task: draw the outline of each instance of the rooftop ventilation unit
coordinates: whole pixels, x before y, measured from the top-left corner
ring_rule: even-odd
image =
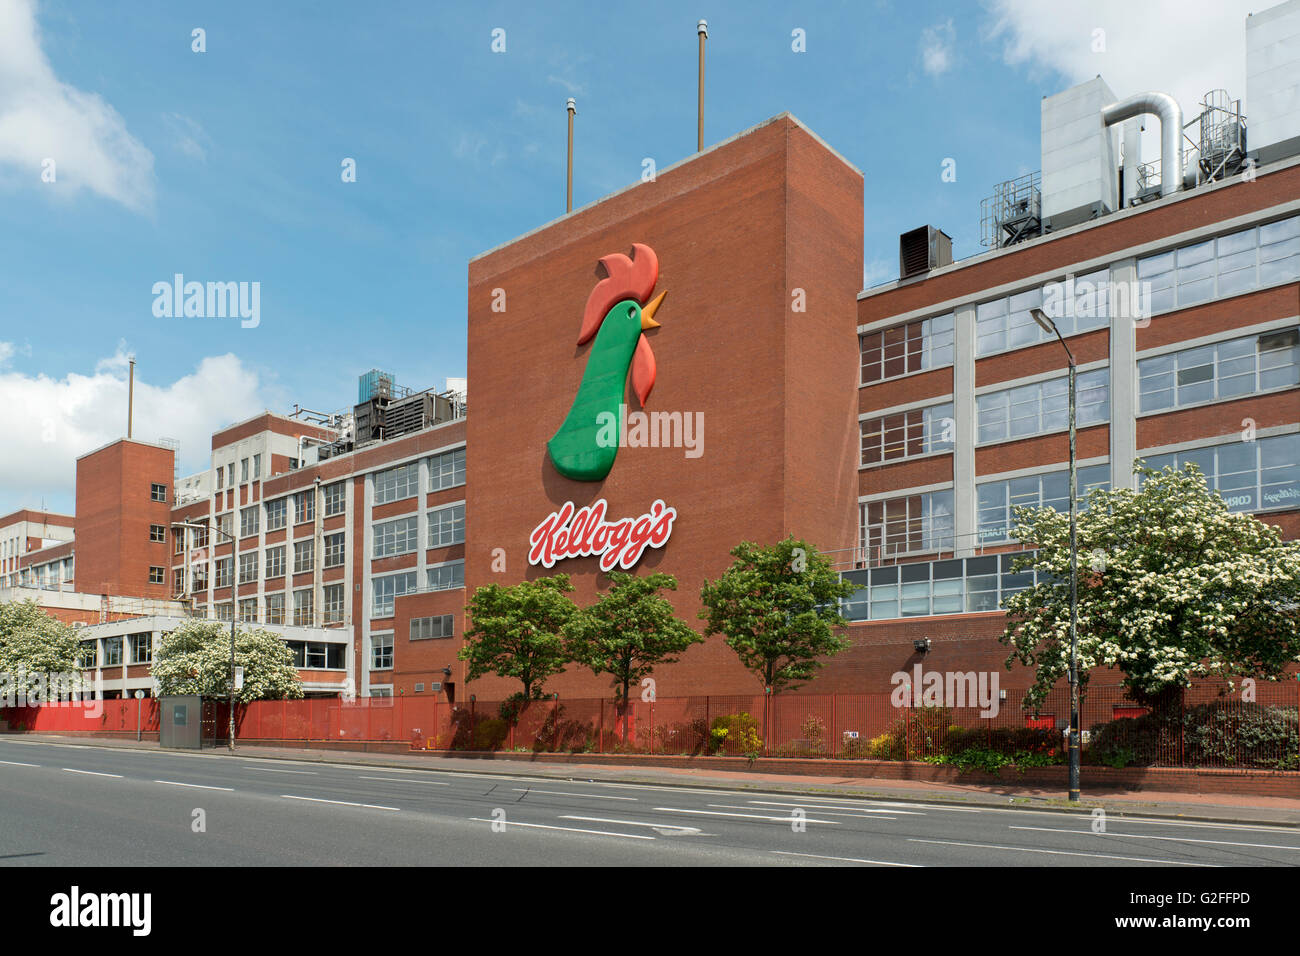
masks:
[[[1116,133],[1103,122],[1102,112],[1117,99],[1103,79],[1097,78],[1043,99],[1041,105],[1041,213],[1044,231],[1059,230],[1113,212],[1118,206]]]
[[[1041,173],[1036,172],[997,184],[992,196],[981,201],[981,244],[987,247],[1002,248],[1041,234]]]
[[[1245,26],[1246,41],[1247,105],[1250,111],[1251,127],[1251,155],[1258,163],[1267,163],[1300,154],[1300,0],[1289,1],[1248,17]]]
[[[951,238],[935,227],[926,225],[900,235],[899,245],[900,279],[906,279],[952,263]]]

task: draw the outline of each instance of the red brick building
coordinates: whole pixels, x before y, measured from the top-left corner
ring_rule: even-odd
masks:
[[[1300,141],[1257,141],[1217,167],[1162,156],[1168,184],[1159,187],[1139,163],[1131,126],[1105,122],[1095,105],[1114,99],[1099,80],[1045,100],[1043,179],[1003,185],[986,252],[954,263],[937,229],[901,237],[901,279],[863,292],[863,174],[787,113],[470,261],[467,372],[476,389],[472,416],[460,391],[408,393],[373,373],[347,415],[262,415],[213,435],[211,470],[174,483],[167,449],[122,441],[79,461],[75,589],[181,601],[191,613],[311,631],[290,639],[319,692],[495,699],[517,688],[493,678],[468,686],[459,660],[468,592],[565,571],[587,603],[607,581],[594,555],[530,564],[530,535],[551,513],[605,502],[607,521],[650,514],[658,500],[676,512],[670,536],[642,554],[635,567],[677,576],[676,610],[698,626],[700,584],[724,571],[737,542],[802,537],[828,553],[860,590],[845,605],[853,647],[832,660],[809,690],[878,693],[923,657],[928,670],[1001,670],[1002,599],[1033,580],[1010,572],[1008,529],[1015,505],[1066,505],[1065,351],[1033,322],[1031,309],[1049,312],[1079,364],[1079,488],[1133,486],[1132,464],[1198,462],[1231,504],[1300,537]],[[645,409],[697,424],[692,443],[621,446],[606,477],[594,482],[564,477],[548,453],[602,341],[580,338],[588,296],[613,273],[601,258],[631,254],[635,243],[654,251],[653,293],[668,292],[638,342],[623,403],[635,413],[649,367],[654,374]],[[716,637],[655,674],[660,697],[756,692],[756,681]],[[606,695],[608,684],[574,668],[546,685],[565,697]],[[1079,109],[1086,135],[1063,158],[1050,146],[1068,111]],[[1080,177],[1077,149],[1104,154],[1101,177]],[[1013,671],[1002,683],[1014,696],[1030,675]]]

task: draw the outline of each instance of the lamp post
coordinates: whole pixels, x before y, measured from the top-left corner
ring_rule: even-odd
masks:
[[[1033,319],[1045,331],[1056,336],[1066,353],[1068,364],[1069,477],[1070,575],[1070,656],[1069,671],[1070,703],[1068,800],[1073,803],[1080,800],[1080,757],[1079,690],[1077,639],[1077,472],[1076,449],[1076,361],[1055,323],[1042,309],[1036,308],[1030,311]]]
[[[231,584],[232,592],[230,646],[230,662],[228,751],[235,752],[235,729],[234,704],[236,667],[235,662],[237,610],[238,606],[237,589],[238,574],[237,561],[237,537],[217,526],[213,526],[211,530],[230,540],[232,544]],[[209,530],[208,526],[203,524],[178,522],[178,526],[196,530]]]

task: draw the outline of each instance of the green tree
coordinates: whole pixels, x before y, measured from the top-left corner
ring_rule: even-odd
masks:
[[[24,694],[39,686],[43,675],[70,675],[78,673],[77,661],[79,642],[72,627],[51,617],[32,600],[0,603],[0,675],[6,675],[6,690]]]
[[[1283,543],[1278,529],[1247,514],[1232,513],[1194,465],[1153,471],[1138,463],[1133,470],[1142,477],[1142,489],[1093,490],[1078,518],[1078,646],[1081,686],[1092,667],[1115,667],[1123,673],[1123,683],[1135,699],[1159,709],[1169,705],[1193,678],[1246,676],[1273,680],[1300,657],[1297,609],[1300,605],[1300,542]],[[1013,535],[1038,550],[1016,562],[1016,570],[1037,569],[1038,583],[1004,601],[1010,619],[1001,640],[1012,648],[1006,666],[1016,661],[1038,669],[1025,703],[1037,705],[1068,671],[1070,550],[1068,516],[1049,508],[1017,508]]]
[[[225,698],[230,694],[230,625],[218,621],[190,620],[163,636],[153,651],[152,675],[158,683],[160,695],[196,695]],[[235,665],[244,668],[243,686],[235,693],[235,701],[240,704],[262,699],[297,699],[303,696],[300,679],[290,650],[278,634],[262,629],[239,628],[236,633]]]
[[[510,585],[485,585],[476,589],[467,606],[471,623],[457,658],[468,663],[466,680],[472,681],[490,674],[521,681],[524,699],[540,699],[546,680],[562,672],[569,661],[563,645],[562,631],[577,609],[567,594],[574,590],[566,573]]]
[[[724,634],[726,643],[739,656],[743,664],[775,693],[792,690],[813,677],[824,662],[819,659],[841,652],[851,644],[848,638],[835,631],[848,623],[840,612],[840,600],[855,592],[854,584],[842,580],[827,558],[806,542],[789,537],[767,548],[745,541],[730,551],[736,559],[715,583],[706,581],[700,592],[707,635]]]
[[[568,655],[576,662],[591,669],[594,674],[610,674],[619,690],[618,699],[624,716],[623,737],[627,738],[626,710],[631,686],[651,674],[658,665],[676,662],[680,654],[705,638],[675,616],[672,604],[658,592],[677,589],[677,581],[671,574],[655,573],[642,577],[619,570],[610,573],[611,586],[591,607],[577,611],[564,630]]]

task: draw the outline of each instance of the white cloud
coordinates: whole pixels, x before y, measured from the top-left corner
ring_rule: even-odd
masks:
[[[201,124],[182,114],[176,113],[167,113],[163,118],[175,137],[175,147],[186,155],[201,162],[206,162],[206,153],[211,141]]]
[[[1036,72],[1057,71],[1072,85],[1101,75],[1119,99],[1150,90],[1172,94],[1183,108],[1185,121],[1196,114],[1205,92],[1224,87],[1233,98],[1245,99],[1245,21],[1248,13],[1274,6],[1272,0],[1219,0],[1190,3],[1186,0],[1093,0],[1088,4],[1043,3],[1039,0],[988,0],[989,19],[984,38],[1003,43],[1003,59],[1010,66],[1027,66]],[[1158,149],[1157,122],[1148,123],[1143,157]],[[1249,116],[1249,104],[1243,102],[1243,109]]]
[[[115,354],[98,362],[92,375],[70,373],[61,379],[0,369],[0,408],[5,408],[5,454],[0,457],[0,515],[20,507],[38,506],[44,501],[52,507],[71,509],[74,498],[75,458],[125,435],[127,408],[127,355],[120,346]],[[219,428],[254,415],[275,403],[269,394],[274,391],[232,354],[203,358],[192,372],[170,383],[152,384],[137,366],[133,437],[150,443],[164,437],[180,440],[182,474],[202,469],[210,462],[211,434]],[[13,344],[0,341],[0,356],[13,355]]]
[[[68,187],[74,191],[85,188],[139,212],[152,207],[154,191],[153,154],[127,131],[123,118],[98,94],[81,90],[59,80],[41,47],[33,0],[0,0],[0,167],[11,166],[18,181],[46,188]],[[45,160],[54,159],[55,184],[43,183],[41,177]]]
[[[950,70],[954,62],[955,28],[952,19],[923,29],[920,41],[920,49],[923,67],[926,73],[936,77]]]

